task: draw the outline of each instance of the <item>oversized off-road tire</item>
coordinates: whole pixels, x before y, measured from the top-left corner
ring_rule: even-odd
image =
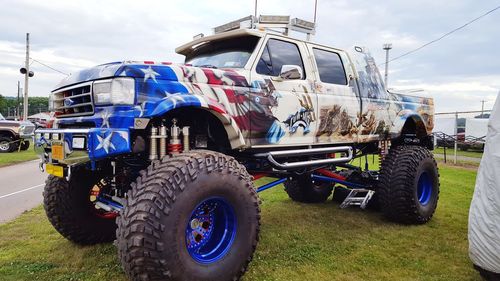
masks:
[[[116,225],[114,217],[107,217],[99,214],[90,200],[90,193],[92,189],[102,177],[97,173],[92,173],[84,169],[74,171],[69,182],[65,178],[61,178],[50,175],[47,180],[43,194],[44,200],[44,208],[48,218],[51,223],[58,232],[67,239],[78,244],[87,245],[108,242],[112,242],[116,236]]]
[[[30,142],[27,140],[23,141],[20,144],[20,150],[23,151],[27,150],[30,146]]]
[[[418,146],[403,145],[391,148],[389,153],[382,163],[380,174],[380,184],[377,190],[383,214],[388,218],[396,222],[407,224],[421,224],[425,223],[431,219],[436,209],[439,196],[439,175],[437,165],[432,154],[428,149]]]
[[[131,280],[237,280],[245,272],[257,245],[260,221],[259,201],[250,176],[244,167],[233,158],[219,153],[208,151],[192,151],[172,157],[168,156],[151,164],[132,185],[123,211],[118,219],[117,242],[119,258],[126,273]]]
[[[18,143],[14,141],[11,137],[7,137],[4,136],[0,137],[0,153],[7,153],[15,151],[18,147]]]
[[[294,201],[306,203],[320,203],[326,201],[331,194],[333,189],[333,185],[331,183],[327,183],[318,181],[313,183],[309,173],[304,175],[296,176],[289,180],[284,183],[285,190],[290,198]]]

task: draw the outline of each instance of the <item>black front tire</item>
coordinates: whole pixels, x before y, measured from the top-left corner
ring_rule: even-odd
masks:
[[[102,178],[95,173],[85,170],[75,170],[72,175],[69,182],[65,178],[61,178],[50,175],[46,181],[46,185],[43,193],[44,201],[44,209],[49,220],[56,230],[67,239],[75,243],[83,245],[88,245],[100,243],[111,242],[116,238],[116,224],[114,219],[104,218],[97,215],[94,205],[90,200],[90,191],[95,184]]]
[[[129,192],[124,210],[118,220],[117,241],[119,258],[126,273],[131,280],[238,280],[246,270],[257,245],[260,222],[259,200],[251,178],[244,167],[233,158],[219,153],[207,151],[192,151],[172,157],[168,156],[158,161],[154,161],[140,176]],[[200,203],[213,198],[221,198],[233,207],[236,223],[234,240],[223,254],[212,262],[203,263],[196,260],[188,249],[188,233],[188,227],[193,224],[192,216],[200,205]],[[210,240],[212,236],[203,234],[203,239]],[[207,208],[205,214],[211,214],[211,209]]]
[[[14,141],[15,140],[10,137],[0,137],[0,153],[7,153],[15,151],[18,147],[18,143]]]
[[[380,173],[380,184],[377,190],[383,214],[388,218],[393,221],[406,224],[422,224],[428,222],[432,217],[437,207],[439,195],[439,175],[437,165],[432,154],[428,149],[418,146],[405,145],[392,148],[382,163],[382,167]]]
[[[296,176],[289,180],[284,183],[285,190],[290,198],[294,201],[305,203],[318,203],[325,202],[331,194],[334,186],[330,183],[318,182],[313,182],[309,174],[304,175]]]

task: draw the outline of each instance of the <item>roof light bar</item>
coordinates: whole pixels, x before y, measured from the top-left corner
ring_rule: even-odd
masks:
[[[294,26],[308,30],[314,30],[315,26],[315,23],[304,20],[297,18],[295,18],[291,20],[291,25]]]
[[[290,29],[295,31],[304,33],[308,34],[308,39],[311,34],[315,34],[315,23],[304,20],[297,18],[290,19],[290,16],[276,15],[261,15],[257,18],[251,15],[246,17],[245,17],[214,28],[214,33],[216,34],[228,31],[237,29],[242,28],[253,29],[251,28],[266,29],[280,28],[284,29],[283,34],[288,35],[288,30]]]
[[[269,15],[260,15],[259,18],[259,23],[266,24],[289,24],[290,22],[290,16]]]

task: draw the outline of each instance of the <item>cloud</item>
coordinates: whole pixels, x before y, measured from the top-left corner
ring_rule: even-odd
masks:
[[[33,58],[68,73],[97,64],[128,59],[182,62],[182,57],[173,52],[176,47],[191,40],[194,35],[200,33],[210,34],[212,27],[253,13],[254,1],[213,0],[209,1],[179,0],[164,1],[158,0],[139,1],[127,0],[112,0],[108,1],[88,0],[62,1],[4,0],[0,12],[0,93],[11,95],[15,92],[17,80],[24,80],[17,70],[24,64],[24,47],[25,33],[30,32]],[[392,42],[391,58],[412,50],[494,7],[492,1],[459,1],[447,0],[395,1],[341,0],[333,1],[319,0],[317,34],[313,40],[326,45],[343,48],[358,45],[368,46],[380,65],[386,57],[381,45]],[[390,87],[426,88],[436,99],[437,110],[460,110],[473,107],[477,96],[494,97],[499,90],[500,62],[500,24],[500,12],[495,12],[458,32],[420,51],[390,63]],[[258,6],[259,14],[287,14],[312,21],[314,1],[293,1],[261,0]],[[63,76],[35,62],[32,66],[36,76],[30,79],[31,95],[47,95]]]

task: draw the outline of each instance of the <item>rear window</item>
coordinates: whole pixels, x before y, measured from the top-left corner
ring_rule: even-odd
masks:
[[[338,53],[323,50],[315,48],[313,48],[313,51],[316,62],[318,69],[321,82],[342,85],[347,85],[347,80],[343,64],[340,57]]]

